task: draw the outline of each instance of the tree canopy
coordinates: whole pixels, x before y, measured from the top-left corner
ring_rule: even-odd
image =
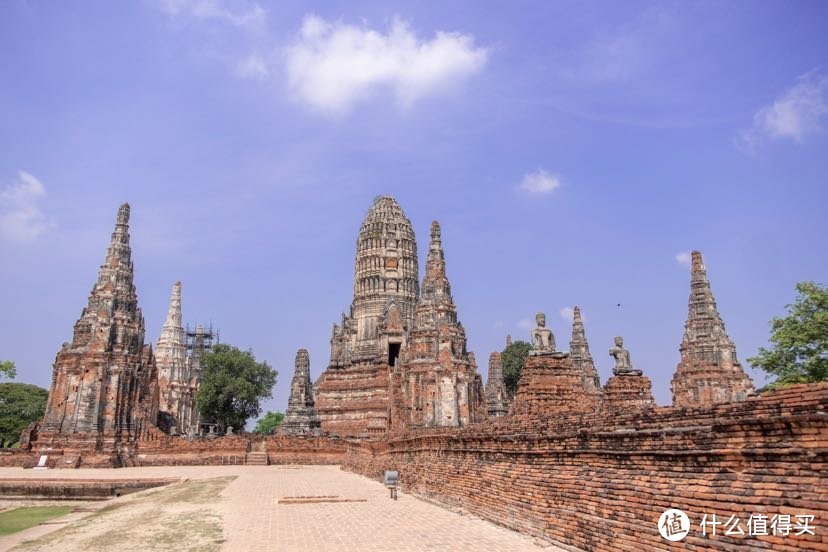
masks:
[[[222,434],[230,425],[236,430],[242,430],[250,418],[258,416],[261,412],[260,401],[272,397],[272,389],[277,379],[277,372],[265,362],[257,362],[251,351],[242,351],[235,347],[227,344],[218,344],[203,356],[202,362],[203,368],[202,379],[197,395],[197,405],[204,419],[217,423]]]
[[[16,369],[15,364],[11,361],[0,361],[0,377],[5,377],[9,379],[14,379],[16,376]]]
[[[264,416],[257,420],[254,430],[254,433],[265,435],[269,435],[273,433],[276,428],[282,424],[284,418],[284,414],[278,411],[274,412],[269,410]]]
[[[30,424],[43,418],[48,394],[47,390],[34,385],[21,383],[0,383],[0,447],[7,448],[18,442],[21,432]]]
[[[529,353],[532,347],[528,342],[518,340],[513,342],[504,349],[502,353],[502,365],[503,369],[504,383],[510,396],[514,396],[516,392],[524,364]]]
[[[795,286],[798,293],[794,303],[786,306],[788,313],[786,317],[775,317],[771,322],[770,348],[760,348],[756,356],[747,360],[753,367],[760,368],[777,378],[767,387],[772,388],[797,383],[808,383],[828,380],[828,288],[815,282],[800,282]]]

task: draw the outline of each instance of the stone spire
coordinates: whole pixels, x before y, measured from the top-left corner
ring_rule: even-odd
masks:
[[[433,340],[429,349],[434,349],[438,343],[442,346],[450,345],[453,357],[466,356],[466,336],[462,324],[458,321],[457,310],[451,294],[451,287],[446,274],[446,262],[442,246],[440,226],[436,220],[431,223],[431,237],[429,251],[419,299],[416,310],[416,316],[414,326],[417,330],[437,330],[440,335],[439,339]],[[421,356],[426,352],[417,347],[412,347],[415,351],[414,357]],[[436,356],[437,349],[428,352]]]
[[[506,345],[507,349],[511,344],[512,346],[512,338],[511,334],[507,334],[506,339]]]
[[[745,399],[754,389],[751,379],[747,376],[737,358],[735,345],[728,335],[714,299],[701,253],[695,250],[692,254],[691,277],[691,287],[688,316],[682,342],[680,346],[681,360],[672,381],[673,400],[674,406],[699,406]]]
[[[486,402],[482,383],[473,354],[467,351],[466,333],[458,319],[457,308],[453,301],[448,280],[439,224],[435,221],[431,226],[430,246],[414,322],[404,348],[404,360],[401,371],[407,408],[407,425],[414,427],[461,426],[482,421],[486,416]]]
[[[590,352],[586,336],[580,308],[575,305],[573,315],[572,337],[570,343],[570,354],[572,358],[573,366],[583,374],[584,384],[587,388],[593,391],[599,391],[601,387],[600,379]]]
[[[174,282],[167,316],[156,346],[156,357],[159,373],[159,380],[176,381],[187,378],[184,372],[186,361],[186,347],[184,329],[182,322],[181,295],[181,282]]]
[[[130,244],[129,225],[130,207],[124,203],[118,210],[115,226],[107,253],[85,307],[75,325],[71,344],[65,344],[55,359],[52,382],[43,425],[43,437],[56,434],[82,436],[96,443],[97,447],[132,441],[156,421],[158,409],[157,371],[151,347],[144,344],[145,328],[135,289]]]
[[[490,353],[488,368],[488,376],[485,388],[485,394],[487,403],[488,417],[494,417],[504,416],[508,413],[509,407],[506,389],[503,376],[501,353],[497,352]]]
[[[311,381],[309,355],[307,349],[298,349],[295,359],[295,369],[291,385],[291,391],[282,428],[284,433],[293,435],[307,433],[321,426],[316,413],[313,394],[313,386]]]
[[[426,269],[421,290],[421,300],[432,301],[437,301],[441,299],[452,301],[450,284],[446,275],[446,264],[441,239],[441,231],[439,223],[436,221],[431,222],[430,237],[430,244],[426,264]]]
[[[130,206],[125,203],[119,208],[114,229],[104,263],[100,269],[98,278],[90,294],[87,305],[75,326],[72,345],[73,348],[87,347],[91,350],[110,351],[121,349],[135,354],[144,343],[144,321],[137,303],[137,294],[133,283],[134,277],[131,255],[129,227]]]
[[[173,426],[178,429],[188,429],[182,424],[184,417],[181,404],[182,386],[189,386],[189,376],[187,366],[185,333],[182,321],[181,294],[181,282],[175,282],[173,286],[167,315],[156,346],[156,363],[158,368],[159,408],[162,413],[163,426],[167,426],[166,430],[171,430]]]

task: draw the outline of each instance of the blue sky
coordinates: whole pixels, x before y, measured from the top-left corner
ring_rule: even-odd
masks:
[[[688,306],[689,275],[683,252],[702,250],[722,316],[743,362],[767,341],[770,317],[782,314],[799,280],[828,281],[825,210],[828,201],[828,6],[823,2],[333,2],[327,3],[200,0],[58,3],[13,0],[0,5],[0,358],[16,361],[20,380],[48,386],[54,355],[70,336],[105,254],[117,207],[129,201],[136,282],[150,343],[159,337],[173,281],[182,280],[184,317],[190,324],[214,321],[224,341],[252,351],[281,372],[270,408],[285,408],[296,348],[309,348],[314,379],[327,364],[331,325],[350,304],[356,233],[374,195],[393,194],[412,220],[424,259],[430,220],[440,220],[455,299],[485,379],[487,354],[502,349],[506,333],[525,339],[536,311],[545,311],[561,349],[571,337],[565,308],[581,305],[591,348],[603,380],[610,376],[612,336],[623,335],[635,365],[653,380],[657,401],[667,405]]]

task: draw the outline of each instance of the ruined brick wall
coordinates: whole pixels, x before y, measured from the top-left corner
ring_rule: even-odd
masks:
[[[378,479],[384,469],[399,469],[403,489],[459,507],[499,524],[583,550],[646,550],[661,549],[730,550],[734,549],[775,550],[828,549],[828,499],[825,474],[828,467],[828,383],[773,391],[745,401],[695,409],[658,408],[611,417],[597,413],[572,416],[560,413],[536,418],[511,416],[464,429],[425,430],[378,443],[350,443],[345,468]],[[743,529],[750,514],[815,514],[816,536],[727,537],[720,534],[704,538],[698,525],[703,514],[715,514],[724,522],[733,514],[741,518]],[[679,544],[661,539],[656,526],[661,512],[672,506],[687,511],[693,525],[689,536]]]
[[[265,436],[236,435],[205,439],[188,440],[182,437],[168,436],[156,429],[146,435],[133,447],[115,452],[101,451],[96,445],[94,438],[90,438],[84,447],[78,446],[80,440],[76,438],[55,442],[53,448],[41,450],[0,450],[0,467],[12,466],[30,468],[36,466],[41,455],[47,455],[47,468],[108,468],[130,466],[215,465],[244,463],[246,453],[250,451],[267,451],[269,464],[342,464],[347,452],[347,443],[337,438],[306,436]]]
[[[136,465],[142,466],[243,464],[248,451],[254,450],[267,452],[270,464],[338,464],[342,462],[347,451],[347,445],[342,440],[323,437],[284,436],[253,437],[241,435],[235,435],[210,439],[188,440],[178,437],[165,437],[152,442],[140,442],[134,457]]]
[[[347,443],[339,439],[332,439],[325,437],[268,436],[263,442],[270,464],[311,464],[315,465],[326,464],[341,464],[344,460],[347,453]]]
[[[242,464],[249,449],[249,438],[242,436],[233,435],[208,439],[202,439],[188,440],[181,437],[164,436],[158,439],[141,441],[134,452],[133,458],[136,465],[143,466]]]

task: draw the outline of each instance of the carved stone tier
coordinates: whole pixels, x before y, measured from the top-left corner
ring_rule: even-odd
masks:
[[[605,386],[602,407],[603,411],[614,413],[626,413],[655,407],[655,402],[652,392],[652,383],[648,377],[641,375],[623,375],[610,377]]]
[[[600,396],[590,391],[584,382],[583,373],[573,365],[571,357],[566,353],[553,353],[529,356],[525,362],[514,401],[513,412],[516,416],[540,417],[558,414],[582,413],[587,414],[594,413],[599,409]]]

